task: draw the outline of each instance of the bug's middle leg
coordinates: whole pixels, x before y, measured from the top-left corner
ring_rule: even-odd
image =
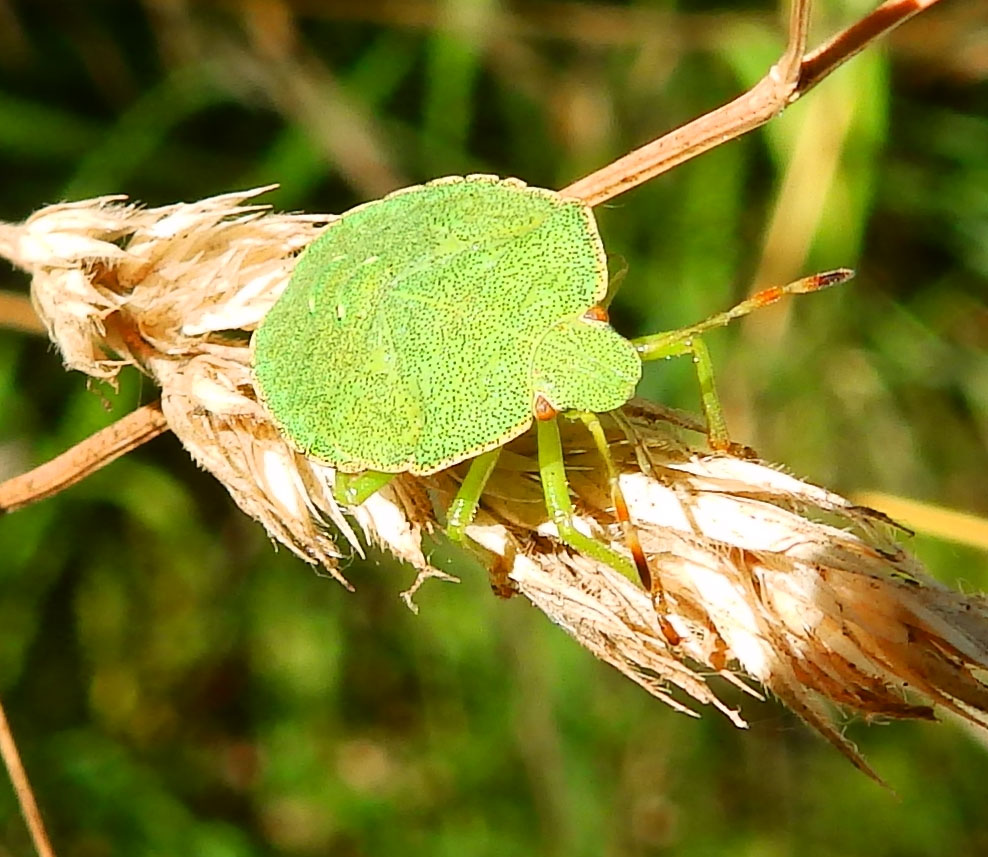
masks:
[[[632,555],[642,584],[651,596],[661,631],[669,644],[674,647],[682,643],[682,638],[674,628],[664,612],[667,607],[667,599],[660,576],[651,572],[640,541],[637,528],[631,518],[619,481],[619,476],[599,416],[593,413],[577,412],[574,416],[582,421],[590,433],[607,470],[612,502],[616,517],[622,527],[625,543]]]
[[[569,486],[565,473],[560,435],[556,416],[537,420],[538,455],[540,474],[547,510],[551,519],[556,526],[561,540],[576,551],[609,566],[638,584],[640,580],[638,571],[633,563],[607,545],[579,531],[573,523],[573,508],[569,493]]]
[[[605,466],[614,514],[622,529],[625,543],[631,553],[642,584],[647,590],[654,592],[654,583],[637,531],[631,519],[623,492],[620,486],[619,475],[599,416],[594,413],[581,411],[572,413],[572,418],[581,421],[590,433],[599,455]]]

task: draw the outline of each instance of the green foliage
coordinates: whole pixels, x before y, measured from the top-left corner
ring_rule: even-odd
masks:
[[[168,437],[43,504],[0,519],[0,688],[61,857],[140,855],[642,854],[783,856],[977,854],[987,850],[982,746],[950,724],[856,728],[853,735],[902,800],[882,792],[778,708],[738,699],[754,727],[742,734],[712,714],[697,722],[673,713],[597,663],[523,602],[493,599],[484,576],[449,546],[437,545],[434,560],[464,584],[426,586],[413,617],[396,597],[411,575],[381,556],[346,569],[359,591],[348,594],[273,546]],[[333,212],[438,175],[488,171],[555,188],[741,91],[775,60],[781,40],[764,4],[716,20],[660,0],[567,6],[457,2],[398,4],[326,2],[281,20],[296,4],[0,4],[0,219],[20,219],[45,202],[121,191],[154,205],[274,181],[273,205]],[[988,325],[988,126],[985,72],[958,49],[982,0],[959,0],[938,10],[947,36],[925,53],[910,47],[927,22],[907,24],[892,51],[873,50],[854,60],[765,131],[702,157],[597,211],[612,268],[626,261],[629,275],[611,311],[617,329],[629,336],[688,324],[730,304],[752,285],[848,264],[860,270],[854,284],[759,315],[709,338],[733,435],[796,471],[840,490],[885,489],[988,514]],[[66,374],[44,340],[0,329],[0,476],[27,470],[155,394],[129,373],[116,394]],[[984,555],[920,538],[910,544],[942,579],[988,589]],[[667,404],[696,409],[695,378],[687,361],[648,366],[641,392]],[[0,785],[0,840],[11,853],[29,853],[10,790]],[[820,1],[830,29],[854,16],[848,4]],[[25,290],[24,277],[4,268],[0,288]]]

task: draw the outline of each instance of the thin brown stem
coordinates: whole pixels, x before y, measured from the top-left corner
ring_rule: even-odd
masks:
[[[805,54],[805,48],[810,0],[793,0],[788,44],[781,58],[754,87],[736,99],[636,150],[563,189],[562,194],[578,198],[593,206],[610,199],[708,150],[757,128],[777,115],[844,62],[878,37],[919,12],[934,4],[938,0],[890,0],[810,54]]]
[[[13,785],[21,811],[26,823],[37,854],[41,857],[56,857],[46,832],[39,809],[22,762],[2,704],[0,702],[0,753]]]
[[[9,291],[0,291],[0,326],[32,334],[44,334],[46,328],[34,310],[29,297],[25,294],[21,294]]]
[[[159,400],[139,408],[77,444],[59,456],[30,471],[0,483],[0,514],[13,511],[53,495],[77,482],[116,459],[166,431],[167,426]]]

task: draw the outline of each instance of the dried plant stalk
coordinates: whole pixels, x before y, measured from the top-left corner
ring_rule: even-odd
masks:
[[[738,669],[774,692],[863,770],[875,776],[835,725],[827,700],[873,716],[931,718],[936,703],[982,726],[988,725],[988,693],[979,671],[988,668],[988,600],[951,591],[933,580],[894,543],[888,519],[743,455],[712,454],[689,447],[682,435],[700,427],[693,418],[635,401],[609,419],[608,431],[633,519],[666,595],[665,616],[683,642],[671,647],[648,595],[614,571],[561,548],[544,510],[532,435],[523,436],[505,448],[470,534],[499,591],[519,592],[599,657],[678,710],[691,712],[687,700],[714,706],[740,727],[743,719],[718,700],[705,678],[716,673],[745,688]],[[249,335],[287,283],[295,256],[332,217],[269,213],[251,201],[263,189],[148,210],[111,197],[45,208],[20,225],[0,226],[0,250],[31,274],[33,302],[69,367],[111,381],[125,364],[136,365],[161,387],[163,418],[195,459],[225,485],[239,506],[300,557],[327,569],[345,584],[336,564],[340,554],[327,525],[331,521],[357,552],[362,544],[332,495],[333,469],[290,448],[257,402],[249,370]],[[462,466],[423,479],[404,474],[352,512],[362,534],[418,569],[422,579],[447,576],[427,564],[421,538],[440,526],[435,509],[452,499],[464,471]],[[623,551],[601,464],[583,427],[573,423],[563,432],[569,474],[580,512],[580,526]]]
[[[4,708],[0,703],[0,756],[9,774],[26,824],[38,857],[56,857],[43,822],[40,811],[15,742]]]

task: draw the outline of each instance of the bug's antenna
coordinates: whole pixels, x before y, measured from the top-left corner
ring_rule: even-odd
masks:
[[[854,277],[854,271],[846,267],[806,276],[782,286],[770,286],[759,291],[727,310],[713,315],[693,325],[633,340],[643,360],[654,360],[668,355],[685,353],[681,350],[669,350],[674,343],[685,343],[712,329],[722,327],[757,310],[771,305],[791,295],[807,294],[844,283]]]

